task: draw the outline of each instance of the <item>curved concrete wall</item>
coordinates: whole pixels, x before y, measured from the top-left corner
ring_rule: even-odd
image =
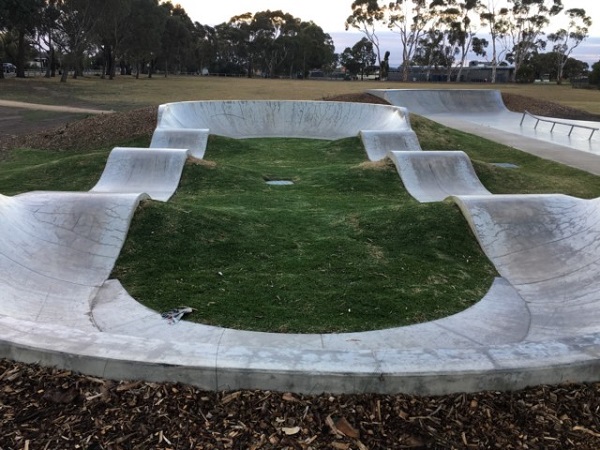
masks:
[[[411,112],[421,115],[456,113],[464,114],[477,113],[495,113],[508,111],[502,99],[500,91],[484,89],[384,89],[380,90],[369,90],[368,92],[384,99],[391,104],[405,107]]]
[[[165,104],[159,107],[157,128],[206,128],[213,134],[236,138],[269,137],[284,137],[311,138],[332,140],[341,138],[357,136],[362,129],[396,131],[411,130],[406,109],[394,106],[340,102],[312,101],[196,101]]]
[[[420,202],[432,202],[441,201],[451,195],[481,195],[490,194],[480,181],[475,172],[468,156],[463,151],[418,151],[414,152],[406,151],[392,151],[389,155],[394,163],[406,189],[412,196]]]
[[[140,199],[145,196],[138,194],[100,194],[53,192],[34,192],[14,197],[0,196],[0,314],[39,322],[60,323],[74,327],[96,329],[90,316],[91,302],[99,288],[109,276],[125,239],[133,213]]]

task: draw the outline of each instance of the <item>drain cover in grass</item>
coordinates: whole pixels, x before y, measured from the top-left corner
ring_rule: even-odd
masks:
[[[492,165],[499,167],[511,169],[519,168],[519,166],[511,163],[492,163]]]
[[[294,183],[293,181],[287,180],[270,180],[266,181],[266,184],[271,185],[281,186],[286,185],[293,185]]]

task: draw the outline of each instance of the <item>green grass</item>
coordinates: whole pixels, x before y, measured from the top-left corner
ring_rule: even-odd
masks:
[[[333,142],[290,139],[236,140],[212,137],[205,158],[217,164],[188,165],[176,196],[168,204],[149,203],[138,213],[115,273],[133,296],[159,311],[183,304],[197,309],[191,319],[215,325],[248,329],[291,332],[355,331],[396,326],[437,318],[462,310],[482,297],[493,279],[494,270],[486,260],[457,208],[451,203],[420,205],[407,195],[392,164],[365,164],[364,151],[357,137]],[[268,186],[265,179],[294,180],[293,186]]]
[[[358,138],[333,141],[286,139],[236,140],[211,136],[204,161],[188,162],[177,193],[169,203],[145,202],[138,210],[114,274],[135,298],[160,311],[183,305],[197,308],[189,319],[215,325],[256,330],[290,332],[335,332],[377,329],[436,319],[462,310],[483,297],[496,273],[481,251],[458,208],[451,201],[421,205],[408,195],[391,163],[368,163]],[[494,193],[564,193],[585,198],[600,197],[600,178],[551,162],[415,117],[412,122],[424,149],[463,149],[469,154],[484,185]],[[0,164],[0,192],[6,196],[33,190],[87,190],[93,186],[102,172],[110,147],[83,152],[12,150]],[[294,180],[293,186],[268,186],[266,179]],[[519,165],[518,170],[494,167],[491,162],[509,162]],[[148,146],[147,139],[113,145]]]

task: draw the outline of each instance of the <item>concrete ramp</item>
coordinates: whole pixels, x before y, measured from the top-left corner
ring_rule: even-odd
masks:
[[[0,196],[0,286],[0,314],[36,322],[57,323],[82,329],[95,328],[90,315],[91,303],[99,288],[109,276],[125,239],[134,210],[142,196],[126,194],[102,194],[51,192],[34,192],[14,197]]]
[[[358,135],[360,130],[402,131],[411,131],[406,110],[395,106],[341,102],[313,101],[197,101],[165,104],[159,107],[157,128],[182,129],[209,129],[211,134],[235,138],[275,137],[306,138],[333,140]]]
[[[561,195],[495,195],[491,196],[459,196],[456,201],[466,216],[485,253],[495,265],[499,273],[509,281],[529,305],[532,315],[531,330],[527,338],[533,340],[600,332],[600,199],[587,200]]]
[[[417,200],[423,203],[441,201],[451,195],[489,195],[490,193],[481,183],[474,170],[469,157],[463,151],[424,151],[398,152],[394,151],[390,153],[390,157],[394,163],[406,189]]]
[[[387,157],[390,151],[414,151],[421,150],[420,144],[415,132],[411,130],[398,131],[361,130],[360,133],[361,140],[368,156],[369,160],[374,161],[378,161]]]
[[[410,112],[425,116],[440,114],[495,114],[508,111],[502,100],[501,94],[498,90],[478,89],[377,89],[366,92],[384,99],[391,104],[407,108]]]
[[[410,112],[421,115],[444,125],[483,137],[527,152],[543,158],[552,160],[600,175],[600,133],[596,133],[590,140],[590,128],[600,128],[600,123],[547,118],[550,122],[537,122],[536,118],[527,117],[523,120],[523,114],[509,111],[506,107],[499,91],[488,89],[379,89],[366,91],[383,99],[394,105],[407,108]],[[554,126],[552,120],[561,122]]]
[[[147,193],[153,200],[167,201],[174,193],[177,188],[188,153],[188,149],[135,148],[117,147],[111,151],[107,163],[99,181],[91,190],[91,192],[102,193]]]
[[[149,192],[155,199],[167,200],[176,189],[188,149],[157,148],[147,149],[114,148],[98,185],[89,193],[33,193],[12,197],[0,196],[0,357],[46,364],[101,377],[190,383],[210,390],[259,389],[313,393],[406,392],[425,395],[472,391],[516,389],[538,384],[599,381],[600,365],[600,200],[582,200],[561,195],[491,196],[479,182],[463,152],[390,151],[410,193],[425,201],[441,200],[449,194],[454,196],[487,255],[503,277],[496,279],[483,299],[471,308],[450,317],[405,328],[327,335],[287,335],[239,331],[188,323],[170,324],[157,313],[140,305],[114,280],[106,281],[121,248],[140,192]],[[392,147],[405,145],[411,130],[404,108],[324,102],[192,102],[161,107],[156,145],[163,138],[170,146],[181,137],[189,148],[199,139],[198,128],[231,137],[306,137],[330,139],[359,135],[374,142],[372,157],[378,158]],[[449,100],[434,107],[452,117]],[[188,135],[169,134],[172,129],[194,130]]]
[[[206,148],[209,133],[209,129],[180,129],[158,128],[154,131],[151,142],[150,148],[161,148],[184,149],[188,149],[188,154],[193,157],[199,159],[203,159]]]

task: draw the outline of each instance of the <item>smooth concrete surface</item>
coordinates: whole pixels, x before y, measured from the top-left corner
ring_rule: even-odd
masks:
[[[600,133],[595,133],[593,139],[589,139],[590,129],[575,129],[570,137],[568,134],[570,129],[563,125],[557,125],[551,132],[552,124],[542,122],[535,128],[536,120],[527,116],[521,125],[522,114],[509,111],[504,104],[500,92],[496,90],[479,89],[378,89],[367,91],[371,94],[383,98],[391,104],[407,108],[410,112],[421,115],[444,125],[490,139],[536,155],[543,158],[552,160],[596,174],[600,174]],[[573,121],[557,119],[560,123],[571,123],[600,128],[600,122]]]
[[[441,201],[451,195],[486,195],[490,194],[480,181],[476,174],[469,157],[463,151],[429,151],[399,152],[393,151],[388,155],[394,163],[406,189],[418,202],[434,202]]]
[[[360,137],[368,157],[372,161],[377,161],[385,159],[391,151],[419,151],[421,148],[418,138],[413,130],[397,131],[361,130]]]
[[[91,302],[104,282],[108,278],[124,242],[134,210],[144,195],[134,194],[99,194],[56,192],[33,192],[13,197],[0,196],[0,315],[83,329],[97,329],[90,314]]]
[[[537,340],[550,339],[560,336],[600,332],[600,199],[587,200],[561,195],[495,195],[490,197],[468,196],[459,196],[457,200],[484,251],[502,276],[507,279],[527,302],[532,313],[532,324],[531,339]]]
[[[202,159],[206,145],[206,141],[199,145],[191,141],[200,130],[204,133],[236,138],[279,137],[308,138],[332,140],[360,135],[369,160],[376,161],[384,159],[390,150],[419,150],[420,146],[415,133],[411,128],[408,115],[405,109],[392,106],[358,103],[318,101],[197,101],[165,104],[159,106],[158,121],[151,146],[188,148],[192,151],[191,155]],[[196,147],[202,147],[201,151],[194,153]]]
[[[188,149],[160,148],[135,148],[117,147],[112,150],[110,154],[104,170],[97,184],[92,188],[90,192],[103,193],[144,193],[154,200],[167,201],[176,191],[188,153]]]
[[[0,199],[0,357],[61,367],[107,378],[186,382],[209,390],[260,389],[312,393],[358,393],[362,392],[432,394],[473,391],[517,389],[537,384],[600,381],[600,332],[597,263],[600,214],[598,200],[582,200],[559,195],[533,196],[460,195],[454,197],[485,251],[501,274],[481,301],[459,314],[428,323],[373,332],[323,335],[292,335],[238,331],[182,322],[171,324],[130,297],[117,280],[106,280],[125,237],[132,212],[143,194],[126,191],[145,188],[156,198],[168,199],[176,187],[187,150],[154,149],[117,149],[110,158],[98,188],[108,193],[32,193]],[[220,105],[195,102],[191,105],[163,107],[159,115],[159,128],[202,128],[226,130],[229,119],[231,136],[251,132],[281,136],[315,127],[314,135],[334,139],[345,133],[358,134],[362,129],[395,133],[408,124],[403,109],[365,109],[343,106],[341,110],[305,102],[249,102],[224,102]],[[467,161],[455,154],[451,163],[424,163],[425,179],[439,184],[476,186]],[[214,113],[215,128],[197,119],[196,110]],[[378,120],[382,126],[357,127],[369,118]],[[253,110],[264,114],[250,125]],[[331,135],[324,136],[323,121],[327,121]],[[401,160],[400,151],[391,156]]]
[[[158,128],[154,131],[151,142],[150,148],[161,148],[188,149],[188,154],[193,157],[199,159],[203,159],[207,144],[209,133],[209,129],[180,129]]]

